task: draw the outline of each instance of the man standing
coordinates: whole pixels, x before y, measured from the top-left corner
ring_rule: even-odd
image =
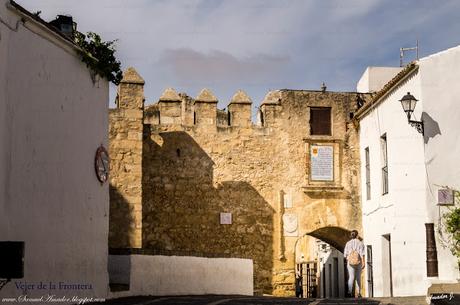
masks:
[[[350,234],[351,240],[346,243],[344,250],[344,256],[347,260],[348,280],[348,292],[349,296],[353,297],[356,295],[353,288],[355,280],[356,282],[356,288],[358,292],[358,297],[361,297],[360,291],[361,287],[361,272],[365,265],[365,252],[364,245],[358,238],[358,230],[353,230]]]

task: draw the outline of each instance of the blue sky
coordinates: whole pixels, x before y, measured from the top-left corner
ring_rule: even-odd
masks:
[[[330,91],[355,91],[356,83],[367,66],[399,66],[399,47],[412,47],[419,40],[421,57],[455,46],[460,44],[460,1],[386,0],[216,0],[78,0],[16,0],[31,12],[42,10],[41,17],[46,20],[52,20],[58,14],[70,14],[78,24],[78,30],[83,32],[92,31],[99,33],[106,40],[117,39],[117,56],[121,60],[123,69],[133,65],[146,81],[145,89],[146,103],[150,104],[156,102],[164,89],[170,86],[195,98],[203,87],[211,89],[218,98],[220,108],[226,107],[232,95],[239,89],[246,91],[252,98],[256,107],[270,89],[307,89],[318,90],[324,81]],[[413,55],[409,53],[407,59],[413,59]]]

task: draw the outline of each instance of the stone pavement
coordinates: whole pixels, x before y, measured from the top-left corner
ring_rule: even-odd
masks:
[[[120,304],[137,305],[217,305],[221,304],[228,305],[286,305],[290,304],[295,305],[354,305],[427,305],[424,297],[410,297],[388,298],[377,298],[347,299],[308,299],[290,298],[246,296],[204,295],[202,296],[175,296],[153,297],[131,297],[114,299],[108,300],[104,303],[93,303],[96,304],[107,304],[116,305]]]

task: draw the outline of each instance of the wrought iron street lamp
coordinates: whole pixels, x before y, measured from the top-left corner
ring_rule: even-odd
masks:
[[[403,109],[406,114],[408,121],[409,124],[417,129],[418,132],[422,134],[424,133],[424,126],[422,121],[411,120],[412,114],[416,106],[417,101],[418,101],[414,96],[409,93],[411,92],[407,92],[407,94],[403,96],[401,100],[399,100],[401,103]]]

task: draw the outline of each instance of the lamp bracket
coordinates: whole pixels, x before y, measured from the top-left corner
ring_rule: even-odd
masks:
[[[415,127],[417,131],[423,135],[424,133],[424,125],[422,121],[419,121],[409,120],[409,124],[413,127]]]

